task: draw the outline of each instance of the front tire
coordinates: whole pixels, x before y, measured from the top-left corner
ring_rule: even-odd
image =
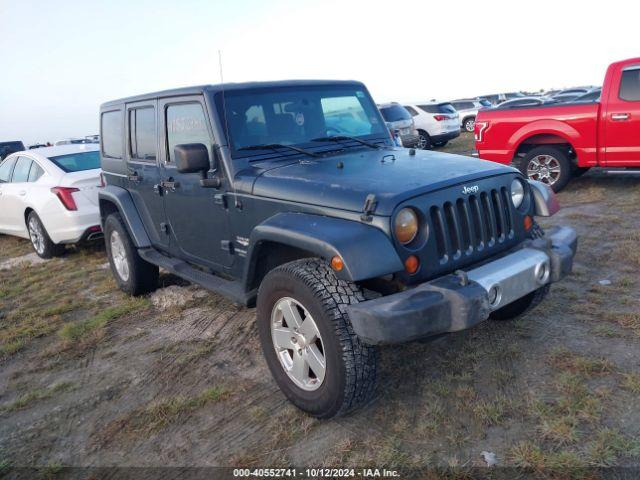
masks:
[[[519,170],[530,179],[540,181],[547,184],[556,192],[562,190],[567,184],[572,177],[573,169],[570,161],[565,153],[561,149],[551,146],[543,146],[534,148],[528,152],[524,158],[518,159],[515,163]]]
[[[61,244],[56,244],[52,241],[47,232],[38,215],[33,211],[29,213],[27,220],[27,227],[30,239],[33,247],[38,256],[44,259],[49,259],[56,256],[61,256],[65,251],[65,246]]]
[[[147,262],[141,258],[132,242],[120,215],[112,212],[105,220],[104,227],[105,242],[107,254],[113,275],[119,288],[126,293],[135,296],[153,291],[157,288],[159,273],[159,268]]]
[[[472,133],[474,132],[475,122],[475,117],[470,117],[463,120],[463,127],[467,132]]]
[[[287,398],[300,409],[318,418],[329,418],[343,415],[369,401],[374,394],[377,376],[378,348],[363,343],[354,333],[346,312],[347,305],[364,301],[363,292],[353,283],[337,279],[330,267],[320,259],[304,259],[282,265],[269,272],[260,285],[257,303],[257,317],[260,339],[265,359],[276,382]]]

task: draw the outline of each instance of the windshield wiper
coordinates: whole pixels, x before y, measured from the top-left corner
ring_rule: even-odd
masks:
[[[263,150],[268,149],[275,150],[285,148],[293,150],[300,153],[314,157],[321,157],[318,154],[295,146],[275,143],[271,144],[265,144],[253,145],[239,148],[238,150]]]
[[[382,148],[378,145],[361,139],[356,137],[344,135],[336,135],[334,136],[321,137],[313,139],[310,141],[325,142],[337,142],[335,143],[343,142],[347,140],[351,140],[374,149],[378,149]]]

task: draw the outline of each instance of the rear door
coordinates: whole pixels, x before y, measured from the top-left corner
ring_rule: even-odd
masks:
[[[201,94],[160,100],[157,107],[162,113],[163,150],[162,155],[165,207],[170,230],[172,255],[214,269],[231,265],[233,257],[229,251],[229,227],[226,211],[216,202],[216,195],[221,193],[217,188],[205,188],[199,183],[202,177],[200,173],[178,173],[175,163],[174,151],[175,145],[201,143],[208,149],[210,163],[213,156],[214,139],[205,103]]]
[[[615,167],[631,166],[635,167],[640,166],[640,65],[634,65],[622,69],[615,73],[612,81],[606,106],[605,129],[605,156],[606,166]]]
[[[168,249],[169,241],[163,193],[160,187],[161,175],[158,157],[159,144],[157,109],[156,99],[126,104],[126,160],[128,189],[132,197],[153,245],[162,249]]]
[[[19,156],[16,161],[10,181],[2,184],[2,196],[3,200],[2,205],[4,211],[3,229],[6,233],[14,234],[25,232],[26,226],[24,215],[26,208],[26,202],[30,169],[33,162],[31,158],[24,156]]]

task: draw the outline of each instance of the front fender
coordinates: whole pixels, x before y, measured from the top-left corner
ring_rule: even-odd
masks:
[[[104,221],[108,212],[106,209],[106,203],[112,204],[119,212],[131,236],[132,240],[136,247],[141,248],[151,247],[151,243],[131,196],[128,191],[123,188],[112,185],[108,185],[99,190],[99,197],[101,221],[104,231]]]
[[[256,260],[256,255],[262,242],[271,241],[308,251],[321,258],[328,260],[338,254],[344,262],[344,268],[336,274],[339,279],[357,281],[374,278],[403,270],[403,264],[386,234],[379,229],[370,225],[354,221],[317,215],[300,213],[279,213],[257,226],[251,233],[245,277],[248,281],[251,266]]]

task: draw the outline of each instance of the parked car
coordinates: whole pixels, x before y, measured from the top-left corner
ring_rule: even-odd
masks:
[[[571,88],[560,90],[550,95],[550,98],[554,98],[558,96],[573,95],[580,95],[588,92],[594,88],[595,87],[575,87]]]
[[[375,392],[379,344],[405,342],[468,328],[488,318],[505,319],[519,315],[543,299],[551,284],[570,272],[576,246],[575,231],[565,227],[543,233],[533,215],[552,215],[559,207],[551,189],[538,182],[528,182],[517,170],[479,159],[394,147],[383,119],[365,86],[359,82],[287,81],[184,88],[111,101],[101,105],[101,155],[105,186],[98,195],[108,257],[116,283],[125,293],[140,294],[157,288],[158,266],[244,305],[257,305],[257,329],[267,365],[283,393],[299,408],[322,419],[344,414],[368,402]],[[369,125],[357,136],[335,134],[352,123],[336,111],[359,111]],[[341,120],[328,126],[328,115]]]
[[[0,160],[4,159],[9,155],[13,153],[25,150],[25,147],[22,141],[6,141],[4,142],[0,142]]]
[[[525,95],[519,92],[512,92],[508,93],[502,93],[498,94],[484,95],[478,98],[486,100],[492,104],[490,105],[497,105],[502,103],[505,101],[510,100],[516,98],[524,97]]]
[[[459,115],[450,102],[415,102],[406,104],[405,107],[413,117],[419,137],[419,141],[417,147],[421,149],[429,149],[446,145],[448,141],[458,137],[460,134],[460,124]]]
[[[388,127],[392,133],[398,130],[403,147],[412,148],[418,146],[419,139],[414,120],[409,112],[402,106],[396,103],[381,104],[378,107]]]
[[[579,96],[574,99],[573,102],[579,102],[600,101],[601,94],[602,90],[601,88],[597,88],[590,90],[590,91]]]
[[[468,132],[473,132],[474,130],[475,119],[479,110],[491,105],[483,105],[479,100],[467,99],[463,99],[450,102],[459,115],[461,128]]]
[[[46,147],[49,145],[39,143],[35,143],[37,144],[29,145],[28,149],[30,150],[40,148]]]
[[[101,236],[100,220],[98,206],[98,192],[100,169],[100,158],[97,146],[70,145],[35,149],[12,154],[0,163],[0,233],[26,238],[30,239],[37,254],[44,259],[59,255],[64,251],[64,245],[97,238]]]
[[[550,100],[543,97],[523,97],[509,100],[499,104],[497,108],[503,109],[508,108],[528,106],[532,106],[541,105]]]
[[[68,139],[65,139],[54,142],[54,146],[66,145],[79,144],[87,144],[96,143],[91,140],[86,138],[72,138]]]
[[[605,78],[600,102],[576,102],[510,109],[492,109],[480,112],[477,119],[475,133],[477,150],[481,158],[507,164],[512,163],[531,179],[544,182],[558,192],[575,176],[594,166],[617,169],[619,173],[625,173],[627,168],[636,169],[640,167],[640,77],[640,57],[615,63],[609,66]]]

